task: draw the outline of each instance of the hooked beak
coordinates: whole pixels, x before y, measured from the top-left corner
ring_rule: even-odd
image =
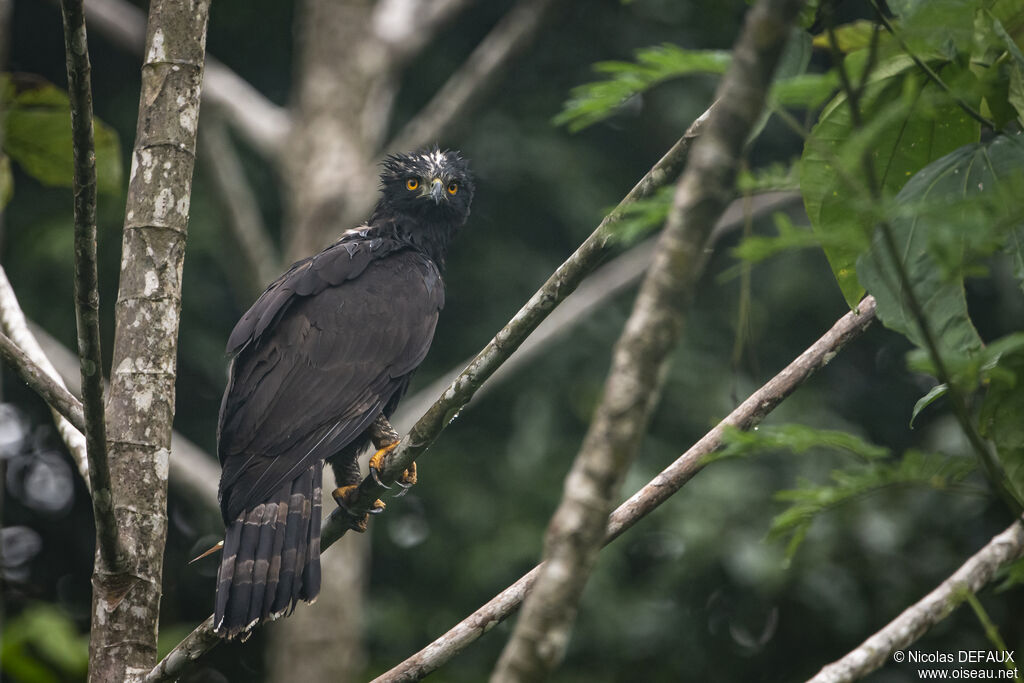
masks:
[[[442,199],[444,198],[444,187],[440,179],[435,178],[432,181],[429,193],[430,197],[435,201],[435,204],[440,204]]]

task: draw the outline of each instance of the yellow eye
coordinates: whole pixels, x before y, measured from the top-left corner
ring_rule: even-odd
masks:
[[[406,184],[407,189],[411,191],[416,190],[419,186],[419,180],[416,178],[408,178]]]
[[[447,192],[451,195],[455,195],[458,190],[458,184],[452,181],[447,187]]]

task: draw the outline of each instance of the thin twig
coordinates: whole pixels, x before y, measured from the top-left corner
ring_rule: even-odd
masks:
[[[861,302],[860,313],[849,312],[838,320],[835,325],[768,382],[752,394],[717,425],[664,470],[617,508],[608,519],[604,541],[605,546],[622,534],[676,493],[703,468],[706,457],[720,447],[725,433],[730,428],[749,430],[758,424],[817,371],[825,366],[850,342],[867,330],[875,319],[875,301],[868,296]],[[392,683],[420,680],[443,665],[492,628],[515,612],[540,572],[537,566],[476,611],[423,649],[376,679],[373,683]]]
[[[124,560],[114,512],[107,452],[102,363],[99,323],[99,302],[96,245],[96,196],[97,192],[90,65],[83,2],[79,0],[61,0],[72,130],[74,212],[74,274],[75,306],[82,387],[84,422],[92,497],[99,553],[105,571],[119,571]]]
[[[85,430],[85,420],[82,404],[67,389],[52,378],[6,335],[0,332],[0,355],[17,373],[21,379],[49,405],[80,431]]]
[[[63,386],[64,382],[29,328],[11,285],[2,266],[0,266],[0,328],[28,357],[56,382]],[[81,431],[51,406],[56,429],[70,452],[79,473],[87,489],[91,492],[91,485],[89,479],[89,469],[85,438]],[[80,381],[79,362],[77,356],[68,351],[70,371]]]
[[[538,30],[545,15],[559,0],[520,0],[481,42],[464,63],[437,92],[427,105],[386,145],[387,151],[402,151],[418,148],[436,141],[442,137],[455,120],[481,96],[513,58],[526,46]]]
[[[1024,555],[1024,525],[1018,520],[969,559],[952,575],[921,600],[905,610],[899,616],[842,658],[824,667],[807,683],[847,683],[861,678],[886,664],[895,652],[906,648],[954,611],[965,599],[967,594],[976,593],[994,578],[998,570]]]
[[[700,133],[712,108],[693,123],[684,135],[636,185],[566,262],[562,264],[541,288],[488,344],[430,407],[399,444],[385,459],[379,482],[369,475],[360,483],[357,497],[352,501],[350,512],[337,507],[324,524],[321,536],[321,553],[341,538],[351,527],[353,521],[360,518],[387,489],[382,486],[392,484],[439,435],[488,377],[496,371],[560,302],[570,295],[591,270],[598,265],[610,249],[614,228],[626,206],[653,193],[660,187],[672,181],[684,163],[692,140]],[[170,680],[181,676],[190,665],[221,640],[212,633],[212,616],[174,648],[147,676],[148,683]]]
[[[735,176],[745,139],[761,113],[775,67],[790,33],[791,24],[801,4],[800,0],[759,0],[748,14],[741,34],[734,47],[732,63],[718,89],[716,107],[677,187],[670,212],[651,267],[646,276],[624,330],[616,344],[604,390],[581,447],[565,480],[563,496],[545,533],[544,564],[523,606],[523,611],[489,680],[495,683],[527,682],[545,679],[560,664],[568,644],[582,594],[603,543],[606,519],[641,441],[658,400],[672,350],[681,335],[693,289],[707,261],[707,244],[713,228],[734,191]]]

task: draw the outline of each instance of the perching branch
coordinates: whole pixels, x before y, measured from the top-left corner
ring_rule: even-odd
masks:
[[[69,391],[50,376],[7,336],[0,332],[0,355],[17,373],[21,379],[53,409],[80,431],[85,430],[85,419],[82,404]]]
[[[760,114],[776,64],[790,33],[790,26],[800,6],[799,0],[760,0],[749,13],[733,52],[733,62],[718,89],[716,107],[677,187],[674,200],[651,267],[641,287],[632,312],[615,347],[604,391],[580,450],[565,481],[563,497],[550,522],[545,539],[544,564],[525,603],[522,614],[490,678],[498,682],[544,680],[558,665],[564,656],[582,593],[603,543],[606,520],[628,468],[635,457],[660,393],[670,354],[680,336],[685,319],[684,312],[706,260],[708,237],[733,192],[735,174],[743,144]]]
[[[848,313],[838,320],[833,327],[773,378],[750,396],[724,419],[669,466],[617,508],[608,518],[603,543],[607,545],[677,492],[701,470],[706,457],[720,447],[726,430],[730,428],[749,430],[759,423],[818,370],[824,367],[850,342],[862,334],[875,321],[875,300],[869,296],[861,302],[859,313]],[[541,569],[539,565],[529,572],[425,648],[376,679],[373,683],[391,683],[420,680],[443,665],[492,628],[515,612],[533,585]]]
[[[685,161],[690,144],[704,128],[710,112],[716,110],[713,104],[687,131],[664,156],[637,184],[593,232],[468,365],[409,431],[396,448],[384,458],[381,482],[390,485],[426,450],[487,379],[503,364],[559,303],[563,301],[601,261],[610,250],[615,224],[620,220],[624,207],[650,195],[673,178]],[[323,526],[320,548],[325,549],[348,531],[353,521],[362,517],[387,489],[369,475],[360,483],[357,495],[349,504],[351,513],[337,507]]]
[[[219,116],[208,116],[204,118],[203,129],[199,137],[201,152],[199,159],[208,171],[217,189],[227,215],[226,223],[238,247],[238,251],[242,258],[247,279],[247,294],[259,295],[266,285],[276,279],[281,271],[280,259],[276,248],[270,238],[259,209],[259,201],[248,182],[242,165],[226,128]]]
[[[0,330],[48,375],[60,385],[64,383],[30,330],[4,269],[0,265]],[[51,405],[51,410],[57,430],[68,449],[87,488],[91,492],[88,461],[85,438],[80,430],[73,425]],[[80,378],[78,358],[72,357],[70,365],[74,365],[72,372]]]
[[[636,185],[566,262],[562,264],[541,288],[451,384],[389,455],[385,459],[381,482],[390,485],[432,443],[475,392],[509,357],[556,306],[570,294],[609,251],[615,224],[626,206],[648,196],[673,179],[685,161],[690,144],[703,128],[707,117],[706,113],[693,123],[684,135]],[[182,675],[187,667],[221,641],[212,632],[211,616],[172,650],[146,678],[147,682],[172,680]],[[351,515],[337,507],[325,523],[321,535],[321,553],[348,532],[354,519],[360,518],[386,489],[368,475],[360,484],[358,496],[351,504]]]
[[[99,303],[96,246],[96,196],[97,190],[91,84],[91,70],[82,0],[61,0],[72,132],[74,215],[74,291],[84,415],[84,429],[80,428],[85,437],[99,556],[105,571],[120,571],[123,560],[112,501],[111,478],[107,457],[102,364],[99,324]]]
[[[151,0],[141,78],[141,93],[123,233],[120,286],[115,307],[116,324],[107,414],[108,447],[120,537],[127,557],[125,571],[109,573],[98,567],[93,579],[94,593],[90,650],[90,675],[93,680],[121,681],[138,678],[155,663],[164,548],[167,528],[167,484],[174,408],[177,347],[181,300],[181,281],[190,202],[210,0],[193,0],[187,4],[170,0]]]
[[[578,324],[606,305],[608,301],[635,284],[649,268],[656,248],[656,237],[646,241],[613,258],[596,270],[542,322],[500,368],[477,389],[469,405],[473,405],[507,378],[514,377],[519,370],[530,363]],[[417,417],[426,412],[437,397],[442,394],[472,360],[470,357],[402,401],[390,422],[402,433],[411,428]],[[801,198],[799,192],[770,192],[751,198],[750,219],[755,220],[800,202]],[[723,214],[711,236],[712,243],[742,225],[745,219],[744,204],[747,200],[741,198],[733,201]]]
[[[513,58],[526,46],[538,30],[546,13],[556,4],[557,0],[521,0],[501,20],[419,113],[409,121],[386,147],[388,151],[404,151],[418,148],[442,138],[452,123],[481,96]]]
[[[824,667],[808,683],[845,683],[859,679],[884,665],[896,651],[905,649],[953,612],[968,596],[978,592],[993,579],[1000,569],[1024,555],[1024,524],[1017,520],[964,563],[958,570],[926,596],[903,612],[883,628],[842,658]]]
[[[257,151],[272,162],[279,162],[291,125],[290,118],[286,110],[270,101],[247,82],[218,60],[207,56],[202,97],[204,102],[222,116]],[[143,54],[146,35],[146,14],[134,5],[124,0],[87,0],[87,20],[96,30],[126,50],[139,55]]]

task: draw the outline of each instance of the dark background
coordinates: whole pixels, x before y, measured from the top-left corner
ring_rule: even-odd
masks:
[[[820,517],[791,563],[785,560],[785,542],[764,540],[772,517],[784,508],[772,495],[804,478],[823,482],[840,461],[832,454],[814,452],[717,463],[604,552],[587,588],[566,662],[555,681],[788,681],[804,677],[846,652],[932,588],[1010,521],[974,479],[981,496],[891,489]],[[690,48],[729,49],[747,5],[737,0],[581,2],[557,12],[495,90],[441,145],[463,150],[479,176],[472,217],[449,259],[448,298],[432,351],[419,373],[414,391],[482,347],[709,103],[715,80],[699,77],[660,85],[608,121],[575,135],[551,124],[572,86],[593,79],[593,61],[630,58],[634,49],[669,42]],[[636,292],[631,287],[462,414],[421,461],[421,484],[372,523],[372,576],[365,620],[370,674],[381,672],[417,650],[531,568],[540,555],[543,532],[597,400],[611,352]],[[737,263],[728,251],[740,237],[731,233],[719,245],[703,278],[650,432],[624,486],[624,496],[636,490],[829,327],[846,309],[823,256],[817,251],[788,253],[753,269],[750,348],[733,364],[740,280],[722,275]],[[0,439],[8,473],[3,505],[5,628],[16,629],[47,603],[82,634],[88,630],[93,536],[90,505],[44,406],[4,367]],[[899,452],[911,446],[966,453],[953,420],[941,409],[928,412],[910,430],[909,411],[930,384],[904,370],[905,340],[877,327],[858,340],[771,416],[769,423],[791,422],[848,430]],[[185,271],[175,428],[213,454],[218,404],[225,380],[227,334],[252,299],[240,286],[224,216],[201,163],[196,169]],[[15,172],[15,196],[4,216],[0,258],[28,316],[73,348],[71,194]],[[292,76],[292,3],[255,0],[213,3],[207,49],[277,103],[286,104]],[[222,529],[172,487],[160,645],[171,646],[212,610],[214,563],[185,565],[197,546]],[[472,8],[446,29],[408,72],[395,116],[399,125],[431,96],[510,4],[496,1]],[[127,167],[138,101],[138,60],[94,33],[90,35],[96,116],[118,129]],[[62,87],[66,83],[60,17],[54,4],[19,1],[14,7],[10,70],[40,75]],[[124,196],[100,195],[99,244],[104,351],[111,351]],[[971,284],[971,309],[984,336],[1003,333],[1020,312],[1020,291],[998,277]],[[483,681],[510,631],[504,623],[435,675],[438,681]],[[990,649],[974,614],[963,608],[919,642],[922,651]],[[249,645],[217,649],[205,676],[260,680],[259,634]],[[244,156],[267,222],[279,237],[282,210],[276,177],[256,155]],[[796,158],[801,140],[772,122],[748,156],[751,166]],[[1022,641],[1020,593],[992,594],[982,597],[1011,649]],[[869,680],[909,680],[911,668],[894,664]],[[57,681],[79,677],[33,649]]]

